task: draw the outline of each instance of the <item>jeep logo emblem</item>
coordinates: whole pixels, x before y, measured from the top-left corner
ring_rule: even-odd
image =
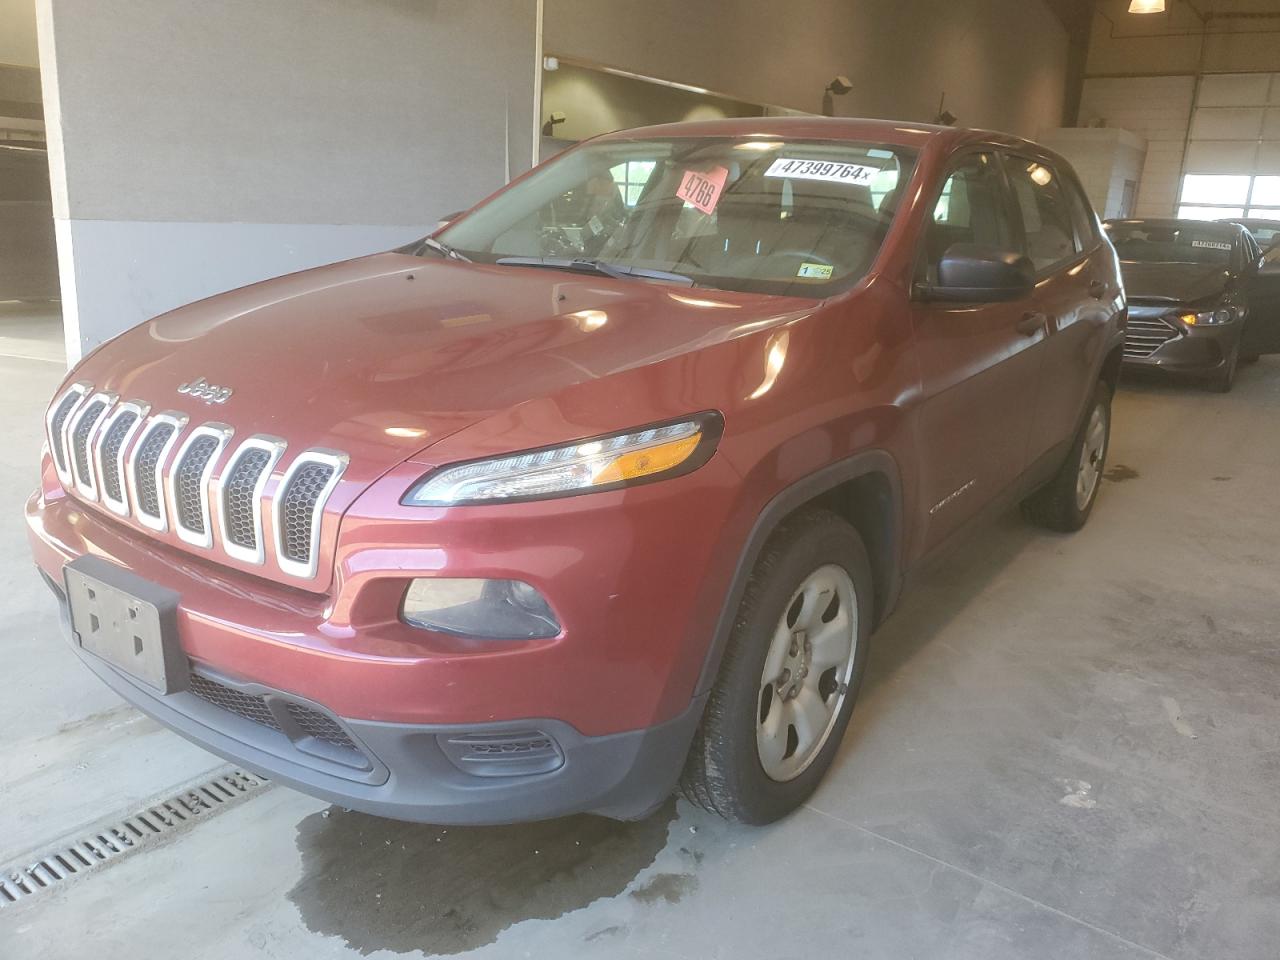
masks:
[[[233,392],[231,388],[210,384],[202,377],[189,383],[184,383],[178,388],[178,392],[212,404],[223,404],[229,399]]]

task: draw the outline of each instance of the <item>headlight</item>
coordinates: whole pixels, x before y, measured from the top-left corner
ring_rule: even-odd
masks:
[[[1201,326],[1220,325],[1234,321],[1237,315],[1234,307],[1221,307],[1214,310],[1195,313],[1188,313],[1181,315],[1179,319],[1188,326]]]
[[[723,427],[720,415],[706,412],[688,419],[582,441],[567,445],[446,467],[427,475],[401,501],[407,505],[442,506],[551,498],[611,489],[680,475],[698,468],[711,457]]]

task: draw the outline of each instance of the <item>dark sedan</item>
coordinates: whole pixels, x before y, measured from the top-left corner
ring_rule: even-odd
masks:
[[[1253,360],[1263,353],[1280,352],[1280,274],[1263,270],[1263,253],[1253,236],[1240,224],[1168,219],[1110,220],[1105,226],[1120,258],[1130,308],[1124,356],[1126,364],[1199,376],[1213,389],[1224,393],[1232,388],[1239,363]]]

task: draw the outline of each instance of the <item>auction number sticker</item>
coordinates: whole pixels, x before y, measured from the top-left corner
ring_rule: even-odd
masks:
[[[704,213],[713,214],[728,177],[728,169],[722,166],[718,166],[707,172],[689,170],[684,173],[680,186],[675,193],[678,198],[685,201]]]
[[[1191,246],[1195,248],[1200,248],[1229,251],[1232,250],[1232,244],[1227,242],[1200,240],[1193,240]]]
[[[852,184],[868,185],[876,174],[882,172],[878,167],[849,163],[783,158],[777,158],[765,173],[766,177],[813,180]]]
[[[832,277],[834,268],[830,265],[806,262],[801,264],[797,276],[798,278],[827,280]]]

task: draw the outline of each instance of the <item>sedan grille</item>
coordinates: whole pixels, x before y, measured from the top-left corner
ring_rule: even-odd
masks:
[[[317,577],[320,536],[325,508],[346,467],[347,457],[339,452],[315,449],[302,451],[287,468],[274,493],[267,493],[271,479],[286,450],[285,441],[265,436],[249,436],[226,459],[221,456],[234,431],[220,423],[201,423],[188,430],[186,416],[172,411],[149,415],[149,406],[138,400],[118,404],[115,394],[94,393],[92,384],[79,382],[58,397],[47,412],[45,421],[52,457],[63,486],[151,530],[165,533],[171,515],[178,538],[203,550],[219,547],[227,557],[260,565],[267,563],[271,552],[264,540],[264,511],[271,510],[275,535],[274,558],[280,572],[308,580]],[[308,736],[325,741],[322,728]]]
[[[1146,359],[1167,343],[1180,337],[1181,333],[1178,329],[1163,318],[1131,315],[1128,320],[1124,346],[1124,357],[1128,359]]]

